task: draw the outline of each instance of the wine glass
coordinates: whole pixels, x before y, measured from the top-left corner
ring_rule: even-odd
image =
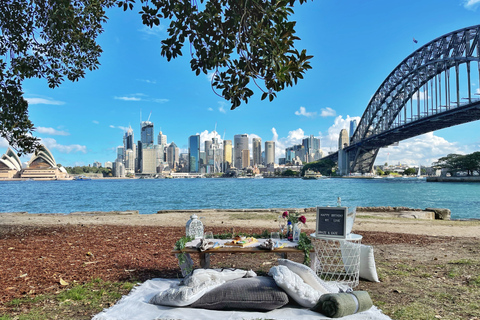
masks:
[[[209,242],[213,242],[213,235],[212,231],[208,231],[204,233],[204,239]]]
[[[279,216],[278,219],[280,229],[282,237],[284,235],[284,231],[286,226],[285,219],[281,216]]]
[[[278,244],[280,240],[280,236],[279,232],[271,232],[271,236],[270,237],[273,242],[274,242],[275,246],[276,247],[280,246]]]

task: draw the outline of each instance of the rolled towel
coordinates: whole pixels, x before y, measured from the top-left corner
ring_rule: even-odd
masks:
[[[315,311],[332,318],[339,318],[368,310],[374,305],[367,291],[352,291],[347,293],[347,292],[323,294],[320,298],[315,306],[311,310]]]

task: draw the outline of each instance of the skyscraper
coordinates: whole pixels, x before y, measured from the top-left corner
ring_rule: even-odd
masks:
[[[339,142],[338,149],[340,150],[344,148],[344,147],[349,145],[349,140],[348,133],[346,129],[342,129],[340,132],[339,137]]]
[[[261,142],[261,138],[253,138],[252,140],[253,158],[253,165],[256,166],[261,165],[262,163],[262,159]]]
[[[248,143],[248,135],[246,134],[241,134],[239,135],[235,135],[234,138],[234,166],[237,168],[242,168],[242,150],[249,150]]]
[[[267,165],[276,163],[275,162],[275,142],[273,141],[266,141],[265,144],[265,164]]]
[[[143,145],[147,145],[155,143],[154,142],[154,127],[152,122],[148,121],[142,121],[141,124],[141,141]]]
[[[207,166],[213,165],[214,163],[214,156],[212,148],[212,141],[210,140],[205,140],[204,143],[204,149],[206,156],[206,162]]]
[[[350,121],[350,128],[349,137],[351,138],[353,135],[357,127],[357,120],[355,119]]]
[[[168,147],[167,150],[167,161],[170,168],[173,169],[177,167],[179,160],[179,149],[173,141]]]
[[[165,146],[163,147],[167,146],[167,136],[162,133],[162,131],[160,131],[157,138],[158,142],[158,145]]]
[[[248,149],[243,149],[242,152],[242,164],[241,168],[246,168],[250,166],[250,153]]]
[[[223,171],[226,172],[232,165],[232,141],[230,140],[224,140],[223,143],[223,159],[224,157],[223,163],[224,163],[223,167]]]
[[[188,148],[189,154],[188,159],[189,157],[189,172],[194,172],[198,173],[199,172],[200,150],[200,135],[193,135],[189,137],[189,141]]]

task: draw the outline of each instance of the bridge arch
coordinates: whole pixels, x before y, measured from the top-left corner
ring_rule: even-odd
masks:
[[[450,110],[480,103],[480,98],[473,96],[479,92],[472,92],[472,74],[476,77],[474,81],[480,83],[480,24],[448,33],[426,44],[415,51],[402,61],[386,78],[372,97],[351,139],[348,150],[349,172],[370,172],[379,149],[391,143],[393,139],[379,138],[387,132],[397,131],[409,125],[445,112]],[[446,122],[440,127],[433,127],[429,131],[477,119],[472,114],[472,120],[466,119],[460,122],[450,124]],[[461,97],[460,90],[468,92],[466,98]],[[416,135],[404,135],[403,139],[408,138]],[[367,143],[375,139],[377,143]],[[461,82],[466,84],[461,87]]]

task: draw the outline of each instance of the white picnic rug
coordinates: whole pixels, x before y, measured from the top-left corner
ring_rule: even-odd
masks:
[[[148,303],[151,297],[156,294],[178,284],[180,279],[170,279],[156,278],[147,281],[134,288],[128,295],[124,297],[112,307],[104,310],[100,313],[94,316],[92,320],[155,320],[159,319],[206,320],[216,320],[220,319],[231,320],[264,319],[299,319],[306,320],[331,319],[318,313],[304,308],[284,307],[268,312],[226,311],[220,311],[201,309],[196,308],[159,306]],[[391,320],[391,318],[385,315],[377,308],[374,305],[371,309],[365,312],[341,318],[347,320]]]

